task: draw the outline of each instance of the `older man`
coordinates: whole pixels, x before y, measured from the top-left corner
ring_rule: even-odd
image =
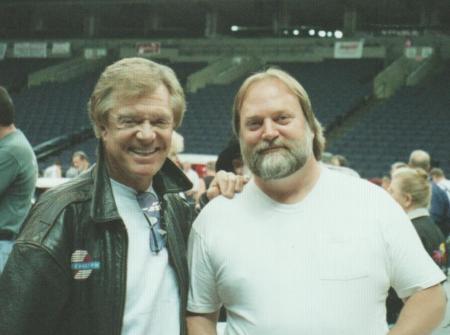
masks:
[[[443,318],[446,302],[440,282],[446,278],[425,251],[409,219],[385,191],[365,181],[326,169],[318,163],[324,144],[321,128],[312,111],[309,99],[302,86],[287,73],[273,68],[248,78],[237,93],[234,106],[234,128],[239,137],[244,160],[254,175],[254,180],[233,200],[219,198],[208,205],[196,220],[191,231],[188,253],[191,281],[188,302],[188,330],[191,335],[215,334],[217,313],[222,304],[226,307],[228,317],[225,334],[268,335],[278,334],[289,335],[307,334],[312,335],[334,334],[341,335],[429,334]],[[386,323],[385,299],[391,284],[406,303],[398,322],[390,331]]]
[[[36,157],[30,144],[24,134],[14,125],[15,117],[15,110],[13,102],[6,88],[0,87],[0,275],[11,251],[13,243],[18,234],[32,203],[38,171]]]
[[[89,168],[89,161],[87,155],[82,151],[77,151],[73,153],[72,158],[72,165],[66,172],[66,177],[69,178],[73,178],[88,170]]]
[[[10,257],[0,281],[0,334],[131,335],[140,334],[163,335],[178,335],[187,333],[184,321],[188,283],[187,265],[185,261],[186,240],[194,214],[191,208],[178,194],[192,187],[182,172],[167,158],[173,129],[180,125],[185,108],[184,94],[175,74],[167,67],[139,57],[121,60],[107,67],[96,84],[89,102],[89,114],[99,141],[97,165],[74,180],[44,194],[30,215]],[[224,179],[221,183],[224,194],[228,195],[241,186],[233,179],[228,182]],[[209,191],[211,196],[217,193],[217,180]]]

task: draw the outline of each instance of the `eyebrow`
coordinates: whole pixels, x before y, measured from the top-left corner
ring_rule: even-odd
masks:
[[[271,112],[269,116],[270,117],[278,116],[282,114],[287,114],[292,115],[293,113],[292,111],[284,110],[277,110],[272,112]],[[243,120],[248,120],[264,118],[263,116],[257,115],[249,115],[251,116],[244,117]]]

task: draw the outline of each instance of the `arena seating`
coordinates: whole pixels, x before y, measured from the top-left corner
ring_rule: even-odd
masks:
[[[304,86],[310,97],[313,109],[318,119],[322,124],[326,128],[343,117],[354,108],[366,97],[371,95],[372,91],[372,80],[378,72],[382,70],[383,65],[382,60],[376,59],[366,59],[362,60],[328,60],[318,63],[280,63],[274,64],[291,74]]]
[[[420,86],[403,88],[393,97],[379,104],[365,114],[340,137],[331,143],[327,150],[345,155],[349,160],[354,168],[360,172],[363,177],[373,177],[380,176],[389,172],[390,164],[396,161],[407,161],[411,150],[422,149],[429,152],[435,165],[442,167],[446,171],[450,171],[450,159],[449,122],[450,118],[449,109],[450,103],[448,78],[450,78],[450,64],[447,64],[445,71],[436,77],[431,79]]]
[[[448,155],[450,149],[448,139],[448,85],[446,81],[450,72],[448,66],[445,72],[423,86],[412,88],[404,88],[393,97],[379,104],[365,113],[341,135],[328,144],[328,151],[345,155],[355,169],[359,171],[363,177],[373,177],[380,176],[387,171],[392,162],[400,160],[406,161],[411,150],[421,148],[430,152],[434,160],[447,170],[450,166]],[[279,63],[275,65],[290,72],[304,85],[310,96],[315,113],[326,129],[338,123],[345,127],[348,113],[372,93],[372,79],[382,68],[381,60],[329,60],[319,63]],[[63,134],[69,134],[89,125],[89,121],[86,110],[86,104],[99,73],[94,73],[88,76],[60,84],[47,84],[25,90],[18,94],[13,94],[17,110],[17,125],[25,131],[32,144],[35,145]],[[242,82],[243,78],[227,86],[210,85],[194,93],[187,94],[187,111],[180,132],[185,137],[185,153],[216,154],[223,150],[232,134],[231,127],[231,110],[234,96]],[[181,81],[185,83],[189,74],[203,67],[206,63],[172,63],[164,62],[173,68]],[[70,162],[71,152],[80,149],[86,151],[89,156],[93,158],[95,154],[95,140],[89,140],[60,154],[64,163]],[[50,164],[55,157],[51,157],[41,162],[44,166]]]
[[[28,59],[24,58],[20,59],[16,58],[7,58],[0,61],[0,85],[4,86],[8,88],[10,92],[16,92],[27,86],[27,82],[28,74],[33,72],[58,63],[62,61],[59,59]]]
[[[313,109],[324,127],[329,127],[335,122],[339,122],[350,111],[371,94],[371,80],[382,68],[382,62],[378,60],[329,60],[318,63],[278,63],[274,65],[289,72],[300,81],[308,92],[312,101]],[[205,154],[216,154],[224,148],[231,135],[231,110],[234,96],[243,80],[238,80],[232,84],[225,86],[210,85],[193,94],[187,95],[188,105],[188,110],[182,127],[180,131],[185,138],[185,152]]]
[[[207,65],[207,63],[205,62],[178,62],[174,63],[168,62],[161,62],[172,68],[176,74],[179,80],[183,87],[185,87],[187,80],[187,79],[189,75],[198,71]]]
[[[229,85],[224,86],[218,85],[210,85],[202,89],[195,93],[187,95],[187,111],[180,132],[184,137],[185,141],[185,152],[189,153],[210,154],[218,154],[226,145],[232,134],[231,127],[231,110],[234,96],[238,89],[241,81],[237,81]]]
[[[92,91],[97,74],[89,76],[64,83],[50,83],[28,89],[19,94],[12,95],[16,105],[17,115],[17,124],[27,135],[32,145],[36,145],[45,141],[61,135],[73,132],[89,124],[86,106],[89,96]]]

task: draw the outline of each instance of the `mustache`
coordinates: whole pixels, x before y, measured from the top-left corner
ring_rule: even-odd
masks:
[[[258,153],[262,153],[267,150],[276,148],[280,148],[289,149],[289,148],[284,142],[280,140],[276,140],[272,142],[263,142],[257,145],[254,149],[255,152]]]

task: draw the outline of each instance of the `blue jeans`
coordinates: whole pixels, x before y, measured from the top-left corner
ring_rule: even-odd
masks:
[[[0,275],[3,271],[3,269],[6,263],[10,253],[11,253],[14,242],[13,241],[1,240],[0,241]]]

